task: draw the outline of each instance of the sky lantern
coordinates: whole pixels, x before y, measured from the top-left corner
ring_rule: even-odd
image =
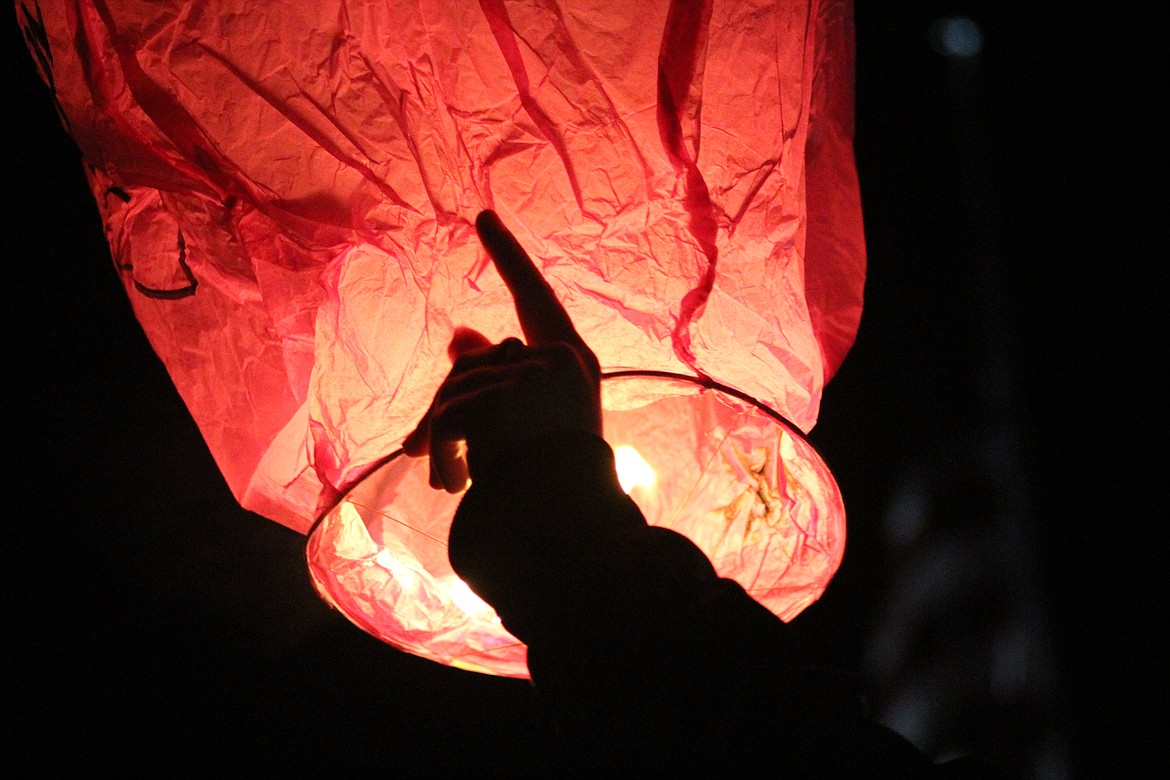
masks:
[[[615,449],[621,481],[651,522],[684,532],[764,605],[788,621],[820,595],[842,559],[845,531],[843,502],[830,470],[803,436],[816,422],[822,390],[851,346],[861,314],[865,255],[853,152],[853,32],[851,4],[813,0],[764,2],[491,0],[448,2],[16,0],[17,20],[68,131],[77,142],[119,275],[135,312],[242,506],[307,535],[307,564],[320,595],[362,628],[403,650],[466,669],[525,677],[524,648],[448,566],[445,537],[459,497],[429,488],[427,464],[400,451],[450,366],[445,350],[456,327],[469,326],[497,341],[520,332],[510,297],[475,237],[475,215],[493,208],[534,257],[602,364],[606,438]]]

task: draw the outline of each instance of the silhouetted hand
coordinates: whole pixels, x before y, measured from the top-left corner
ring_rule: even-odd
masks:
[[[518,242],[492,211],[482,211],[475,220],[478,236],[512,295],[526,344],[515,337],[494,345],[477,330],[458,328],[447,350],[454,363],[417,428],[403,441],[404,452],[414,457],[430,455],[430,484],[456,494],[469,485],[468,454],[477,459],[501,457],[518,447],[551,434],[585,431],[601,436],[600,371],[597,358],[581,338],[555,294]]]

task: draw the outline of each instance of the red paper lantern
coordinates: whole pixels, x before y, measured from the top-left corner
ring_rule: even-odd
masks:
[[[700,544],[719,568],[786,620],[818,597],[842,559],[845,515],[833,477],[801,433],[814,425],[822,390],[852,343],[860,317],[865,259],[852,142],[852,12],[849,3],[773,2],[351,2],[17,0],[17,15],[66,127],[80,146],[115,261],[137,317],[184,399],[241,505],[307,534],[310,571],[322,596],[371,633],[419,655],[466,668],[525,676],[523,648],[450,571],[444,541],[457,498],[428,489],[425,464],[395,455],[448,369],[445,349],[456,325],[470,326],[497,340],[520,333],[510,299],[475,238],[473,219],[482,208],[495,209],[539,263],[605,370],[606,433],[650,522],[674,526]]]

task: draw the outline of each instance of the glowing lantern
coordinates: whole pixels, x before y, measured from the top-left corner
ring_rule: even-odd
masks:
[[[519,333],[511,301],[475,238],[473,220],[482,208],[494,208],[538,261],[610,377],[603,382],[607,437],[615,447],[622,479],[651,522],[674,527],[694,539],[721,570],[786,620],[818,597],[842,559],[845,515],[833,477],[800,433],[815,423],[822,388],[852,344],[860,314],[865,254],[852,149],[852,19],[848,3],[770,2],[352,2],[17,0],[17,17],[69,131],[81,148],[117,268],[138,317],[241,505],[309,535],[309,567],[321,595],[364,628],[400,648],[468,669],[526,675],[523,648],[448,567],[444,540],[458,498],[428,488],[426,464],[397,454],[449,367],[444,351],[456,325],[471,326],[496,340]]]

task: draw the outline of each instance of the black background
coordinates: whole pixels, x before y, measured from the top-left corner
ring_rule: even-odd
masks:
[[[869,243],[867,306],[856,347],[828,389],[813,439],[838,476],[850,513],[850,545],[843,568],[823,599],[797,621],[836,663],[859,670],[890,567],[879,528],[904,467],[1000,418],[1019,439],[1013,451],[1030,508],[1022,530],[1041,577],[1057,677],[1052,697],[1073,777],[1142,776],[1166,765],[1165,604],[1159,569],[1167,511],[1154,490],[1169,478],[1163,441],[1162,282],[1165,156],[1157,118],[1164,107],[1165,55],[1156,15],[1128,4],[1087,11],[1040,3],[862,3],[857,11],[858,158]],[[10,16],[6,23],[4,279],[4,521],[6,641],[5,752],[37,766],[175,771],[246,767],[316,775],[337,768],[413,775],[502,771],[533,774],[546,767],[535,704],[525,683],[463,673],[404,655],[362,634],[318,600],[306,577],[300,536],[237,507],[164,371],[137,325],[113,269],[76,149],[62,130]],[[986,44],[976,70],[967,74],[930,49],[930,22],[949,13],[967,14],[981,24]],[[1002,339],[987,362],[988,329],[998,322]],[[987,387],[1005,403],[988,408]]]

